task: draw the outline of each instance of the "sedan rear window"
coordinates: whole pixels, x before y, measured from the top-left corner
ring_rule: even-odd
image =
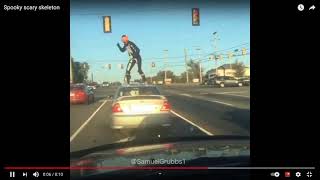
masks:
[[[120,88],[118,93],[118,97],[125,96],[133,96],[150,95],[160,95],[160,92],[156,89],[158,88],[152,87],[127,87],[123,88]]]

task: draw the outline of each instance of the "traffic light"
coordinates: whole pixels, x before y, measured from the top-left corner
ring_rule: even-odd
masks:
[[[104,32],[107,33],[111,33],[111,16],[103,16],[103,24]]]
[[[155,63],[153,62],[152,61],[151,67],[155,67]]]
[[[199,8],[192,8],[192,25],[195,26],[200,26],[200,15]]]
[[[246,55],[246,48],[242,48],[242,55]]]
[[[111,64],[108,64],[108,69],[111,69]]]

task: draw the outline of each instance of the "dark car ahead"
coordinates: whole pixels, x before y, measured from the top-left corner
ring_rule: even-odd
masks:
[[[217,86],[222,88],[224,87],[228,87],[226,86],[230,87],[234,86],[239,87],[243,86],[243,82],[241,80],[237,80],[236,78],[229,76],[220,76],[209,80],[208,82],[208,86],[209,85]]]
[[[94,102],[94,94],[93,89],[84,84],[77,84],[75,85],[71,85],[70,88],[70,103],[73,104],[78,104],[78,103],[82,104],[86,103],[89,104],[93,102]]]

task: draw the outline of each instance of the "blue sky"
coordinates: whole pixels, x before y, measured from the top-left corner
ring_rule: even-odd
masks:
[[[121,53],[115,44],[120,41],[121,35],[128,34],[130,40],[134,42],[141,49],[142,62],[142,66],[146,75],[155,75],[158,71],[163,69],[163,59],[155,59],[164,57],[164,49],[168,49],[168,64],[167,69],[173,71],[177,76],[185,70],[184,64],[184,48],[187,48],[188,58],[195,59],[213,52],[212,33],[217,32],[220,39],[217,44],[218,50],[231,49],[220,53],[226,53],[235,49],[245,47],[250,48],[250,13],[249,4],[240,4],[198,3],[201,1],[197,1],[193,3],[177,4],[166,4],[150,3],[142,5],[138,3],[129,5],[112,3],[92,4],[80,5],[71,3],[71,31],[70,35],[71,39],[71,56],[77,61],[85,61],[89,63],[90,67],[90,73],[93,72],[95,81],[121,81],[125,70],[118,68],[118,64],[123,64],[126,66],[128,59],[127,53]],[[192,26],[191,19],[191,10],[194,6],[200,8],[200,26]],[[112,20],[112,33],[103,33],[103,25],[102,16],[111,16]],[[237,59],[249,65],[250,61],[250,56],[243,56],[229,60],[225,59],[217,64],[220,65],[233,61]],[[215,63],[212,61],[202,63],[205,71],[215,67]],[[131,72],[133,79],[140,78],[135,66]],[[107,64],[112,64],[111,70],[102,67]],[[151,62],[156,62],[156,68],[150,69]],[[201,51],[196,51],[195,48],[201,48]],[[241,46],[236,45],[246,44]]]

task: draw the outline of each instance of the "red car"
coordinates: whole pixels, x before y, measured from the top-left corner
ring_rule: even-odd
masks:
[[[88,87],[88,86],[81,84],[79,85],[71,85],[70,88],[70,103],[74,104],[76,103],[80,103],[85,104],[83,103],[91,104],[89,103],[94,102],[94,94],[93,90]]]

